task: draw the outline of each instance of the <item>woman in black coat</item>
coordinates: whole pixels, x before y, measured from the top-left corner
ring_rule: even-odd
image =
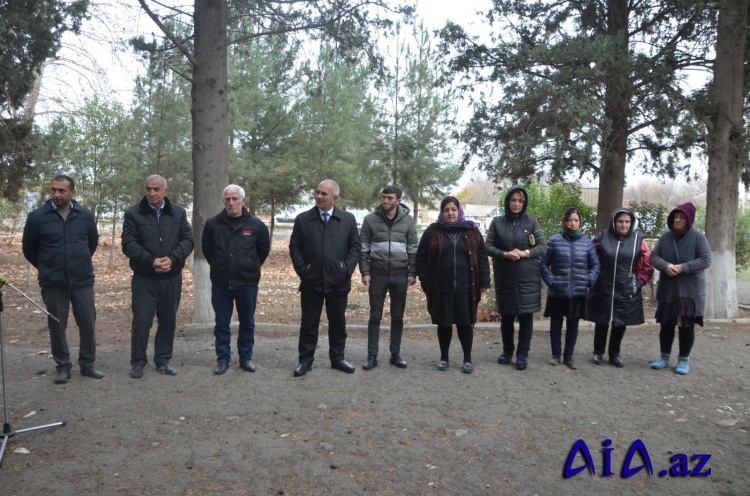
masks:
[[[489,255],[493,262],[497,311],[501,316],[501,332],[504,352],[496,360],[501,364],[510,364],[515,350],[514,339],[514,323],[517,318],[519,324],[519,333],[516,366],[518,370],[526,370],[533,329],[533,314],[541,309],[541,290],[540,259],[546,253],[547,247],[545,238],[538,222],[534,216],[527,214],[528,196],[525,189],[518,184],[509,189],[505,197],[505,215],[496,217],[488,229],[486,242]]]
[[[644,324],[642,288],[653,276],[653,267],[649,264],[650,254],[645,238],[635,230],[636,220],[634,213],[628,209],[620,208],[613,213],[607,230],[599,233],[593,239],[601,264],[598,280],[590,292],[586,320],[595,323],[593,362],[597,365],[601,364],[610,325],[612,329],[608,351],[610,364],[620,368],[625,365],[620,357],[620,346],[627,326]]]
[[[442,200],[437,222],[430,225],[421,238],[416,257],[416,267],[422,288],[427,297],[428,311],[434,325],[436,323],[441,355],[437,367],[441,371],[447,370],[449,362],[449,349],[452,336],[452,326],[456,324],[458,337],[463,349],[463,373],[473,373],[471,353],[473,341],[473,327],[476,322],[478,305],[482,295],[490,286],[489,264],[484,242],[476,224],[465,220],[463,210],[457,198],[448,196]]]

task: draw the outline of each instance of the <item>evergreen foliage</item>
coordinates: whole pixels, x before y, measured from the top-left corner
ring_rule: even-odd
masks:
[[[18,198],[24,180],[30,172],[33,155],[32,134],[32,115],[26,115],[23,108],[45,61],[54,56],[58,51],[62,34],[69,30],[77,33],[88,8],[88,0],[65,1],[55,0],[5,0],[0,3],[0,196],[12,199]]]

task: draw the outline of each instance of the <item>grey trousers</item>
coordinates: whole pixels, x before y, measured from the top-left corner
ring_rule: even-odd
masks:
[[[72,366],[66,337],[66,333],[70,307],[72,307],[75,321],[79,329],[80,342],[78,362],[81,368],[93,367],[96,357],[95,323],[96,319],[95,299],[93,285],[75,288],[57,287],[41,287],[41,293],[48,312],[59,319],[59,323],[48,317],[48,326],[50,334],[51,350],[58,370],[70,370]]]

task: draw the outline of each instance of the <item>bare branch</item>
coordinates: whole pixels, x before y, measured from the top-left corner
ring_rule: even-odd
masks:
[[[147,14],[167,37],[180,51],[188,60],[194,68],[198,65],[198,63],[194,56],[181,40],[180,42],[177,38],[161,21],[157,15],[153,13],[144,0],[137,0],[143,9]]]

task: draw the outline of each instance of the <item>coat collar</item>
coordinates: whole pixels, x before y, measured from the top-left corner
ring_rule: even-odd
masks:
[[[144,215],[149,214],[152,210],[152,208],[148,202],[147,198],[144,196],[139,205],[139,212]],[[171,203],[169,199],[166,196],[164,199],[164,206],[162,210],[162,214],[173,215],[173,211]]]

